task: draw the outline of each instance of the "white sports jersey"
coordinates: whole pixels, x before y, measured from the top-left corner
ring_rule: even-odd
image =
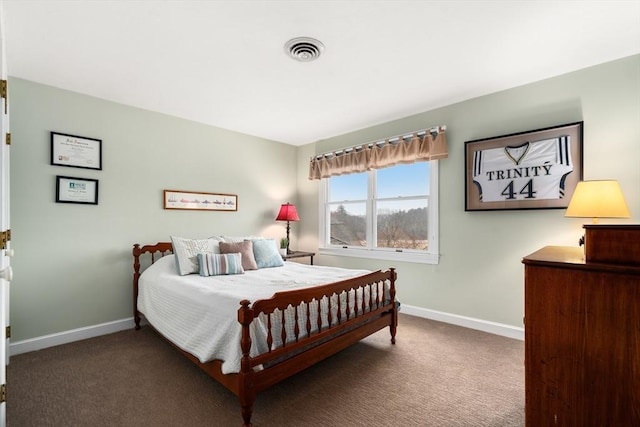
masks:
[[[519,146],[495,148],[474,152],[473,175],[473,181],[479,189],[480,201],[485,202],[517,200],[529,200],[558,199],[564,197],[565,178],[573,171],[570,149],[570,136],[564,135],[557,138],[525,143]]]

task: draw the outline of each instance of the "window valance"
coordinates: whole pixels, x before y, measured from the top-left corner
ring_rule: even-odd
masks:
[[[388,138],[383,141],[356,146],[311,157],[309,171],[309,180],[326,178],[337,175],[356,173],[387,167],[402,163],[413,163],[417,161],[426,161],[446,158],[448,154],[445,133],[446,125],[414,132],[408,135],[401,135]]]

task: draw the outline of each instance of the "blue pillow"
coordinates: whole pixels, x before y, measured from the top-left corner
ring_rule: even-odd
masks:
[[[278,247],[274,239],[252,239],[254,256],[258,269],[283,266],[284,262],[278,250]]]
[[[219,254],[207,253],[198,253],[197,256],[199,267],[199,274],[202,276],[229,275],[234,274],[243,274],[244,270],[242,266],[242,259],[240,253]]]

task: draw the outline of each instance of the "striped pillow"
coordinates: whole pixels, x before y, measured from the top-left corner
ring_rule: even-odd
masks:
[[[199,274],[202,276],[229,275],[234,274],[243,274],[244,270],[242,266],[242,259],[240,253],[219,254],[209,253],[199,253],[197,255],[199,267]]]

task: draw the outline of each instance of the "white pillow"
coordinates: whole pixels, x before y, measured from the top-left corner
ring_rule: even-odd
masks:
[[[228,242],[232,243],[237,242],[241,242],[247,240],[252,240],[263,239],[263,237],[257,236],[225,236],[223,235],[218,237],[224,242]]]
[[[198,253],[213,253],[220,254],[219,243],[218,238],[199,239],[201,240],[171,236],[171,239],[176,262],[177,270],[179,275],[186,275],[200,272],[197,256]]]

